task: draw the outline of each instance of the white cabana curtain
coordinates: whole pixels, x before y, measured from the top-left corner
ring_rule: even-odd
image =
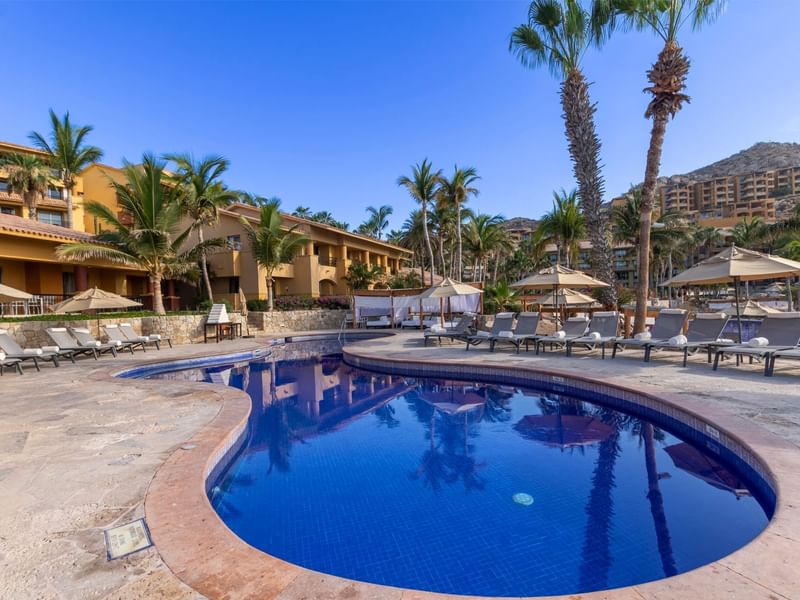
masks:
[[[392,298],[388,296],[361,296],[355,295],[355,319],[358,320],[364,317],[390,316],[392,304],[394,308],[394,318],[396,322],[407,319],[410,313],[417,313],[419,309],[420,299],[419,295],[409,296],[396,296]],[[451,310],[455,313],[468,312],[477,312],[480,305],[480,293],[462,296],[454,296],[449,298]],[[440,298],[428,298],[422,300],[424,312],[438,313],[440,309]],[[444,305],[446,311],[448,299],[444,298]]]

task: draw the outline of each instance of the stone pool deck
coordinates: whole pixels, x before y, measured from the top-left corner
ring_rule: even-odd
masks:
[[[237,598],[430,598],[435,596],[355,583],[316,574],[283,563],[267,576],[272,584],[256,589],[204,568],[202,561],[220,559],[205,552],[215,545],[198,546],[196,573],[175,569],[182,577],[178,579],[153,548],[107,563],[102,530],[144,515],[144,499],[155,473],[169,458],[173,468],[186,452],[177,449],[190,438],[218,427],[226,409],[241,411],[242,401],[212,385],[173,381],[169,383],[110,379],[111,372],[148,362],[250,350],[262,344],[264,339],[184,346],[114,359],[84,360],[57,369],[46,365],[39,374],[30,369],[22,378],[8,372],[0,381],[3,391],[0,406],[0,598],[197,598],[203,596],[181,581],[215,580],[204,586],[208,597]],[[613,361],[584,356],[513,354],[504,348],[493,354],[481,347],[465,352],[462,345],[423,348],[419,332],[357,343],[353,350],[362,355],[397,359],[553,369],[635,388],[648,388],[701,404],[710,415],[720,414],[728,422],[737,421],[758,440],[782,439],[766,458],[782,467],[798,464],[800,440],[800,368],[783,366],[772,379],[764,379],[759,365],[725,366],[715,373],[701,358],[694,358],[685,370],[675,354],[644,365],[640,353],[626,352]],[[663,582],[583,597],[623,600],[677,598],[800,598],[800,580],[792,566],[800,551],[800,518],[793,509],[752,544],[745,565],[734,555],[714,566],[712,577],[702,569]],[[800,497],[800,469],[783,491],[790,500]],[[170,498],[162,505],[180,512],[182,498]],[[222,524],[209,523],[209,533]]]

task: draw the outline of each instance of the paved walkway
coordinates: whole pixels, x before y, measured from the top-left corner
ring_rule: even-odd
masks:
[[[80,360],[78,365],[45,366],[39,374],[30,369],[23,378],[7,372],[0,384],[0,598],[118,598],[198,598],[198,594],[183,584],[168,570],[153,548],[107,563],[101,530],[143,516],[142,502],[151,477],[167,457],[218,413],[219,405],[212,385],[172,381],[168,383],[107,379],[107,370],[152,361],[250,349],[257,345],[253,340],[204,345],[189,345],[114,359]],[[640,382],[676,393],[703,397],[749,419],[800,446],[800,368],[783,369],[772,379],[763,378],[759,366],[723,367],[716,374],[699,358],[683,370],[677,357],[657,358],[651,365],[643,364],[641,354],[627,353],[613,361],[586,356],[568,359],[559,353],[538,357],[502,350],[490,355],[484,347],[464,352],[462,345],[422,348],[418,331],[362,343],[380,354],[450,360],[474,359],[505,364],[518,361],[533,361],[552,368],[578,370],[581,374],[628,382]]]

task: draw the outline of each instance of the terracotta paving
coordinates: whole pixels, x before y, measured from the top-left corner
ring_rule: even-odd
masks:
[[[449,597],[375,586],[323,575],[288,564],[249,547],[230,532],[210,508],[203,486],[211,455],[218,453],[245,419],[250,405],[244,393],[211,385],[173,381],[166,383],[111,379],[112,372],[140,362],[253,349],[254,341],[186,346],[124,358],[88,361],[18,377],[7,373],[0,382],[4,391],[0,416],[0,598],[199,598],[330,598],[443,599]],[[570,598],[630,600],[677,598],[800,598],[800,582],[793,563],[800,550],[800,368],[782,368],[773,379],[763,379],[759,366],[723,367],[716,374],[698,357],[684,370],[677,356],[661,357],[646,366],[640,356],[626,353],[614,361],[584,356],[568,359],[561,355],[532,356],[451,346],[422,348],[418,332],[354,344],[351,351],[367,356],[457,365],[488,364],[599,379],[606,383],[662,395],[712,420],[754,448],[773,470],[779,485],[779,507],[773,522],[752,544],[716,563],[670,579],[639,586]],[[146,514],[156,547],[107,563],[101,530]],[[195,448],[179,449],[189,439]]]

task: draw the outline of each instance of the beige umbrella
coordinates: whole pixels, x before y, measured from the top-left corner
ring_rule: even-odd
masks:
[[[141,306],[141,303],[137,302],[116,294],[94,287],[81,292],[62,302],[52,306],[50,310],[55,313],[83,312],[92,310],[113,309],[118,309]]]
[[[557,320],[559,300],[558,291],[561,287],[573,288],[597,288],[610,287],[609,284],[594,278],[582,272],[574,270],[558,265],[543,269],[535,274],[513,283],[510,287],[519,288],[551,288],[555,292],[553,300]]]
[[[773,307],[763,305],[753,300],[749,300],[746,302],[741,304],[738,308],[738,314],[743,317],[763,317],[769,314],[780,313],[781,311]]]
[[[544,305],[556,304],[564,306],[582,306],[595,304],[596,300],[592,297],[575,290],[567,288],[561,288],[556,292],[552,292],[548,294],[544,295],[537,299],[537,303]]]
[[[0,302],[12,302],[18,300],[28,300],[34,297],[33,295],[28,293],[0,283]]]
[[[702,261],[664,283],[667,286],[682,286],[694,284],[713,284],[733,282],[739,327],[740,341],[742,333],[740,316],[739,281],[751,281],[787,277],[800,274],[800,262],[737,247],[732,245],[716,255]]]
[[[440,298],[440,308],[442,321],[444,321],[444,308],[443,299],[448,297],[448,312],[450,312],[449,303],[449,298],[453,296],[463,296],[483,293],[483,290],[464,283],[462,283],[448,277],[444,279],[439,283],[421,293],[419,297],[420,303],[420,324],[422,327],[422,315],[423,311],[422,300],[430,298]]]

